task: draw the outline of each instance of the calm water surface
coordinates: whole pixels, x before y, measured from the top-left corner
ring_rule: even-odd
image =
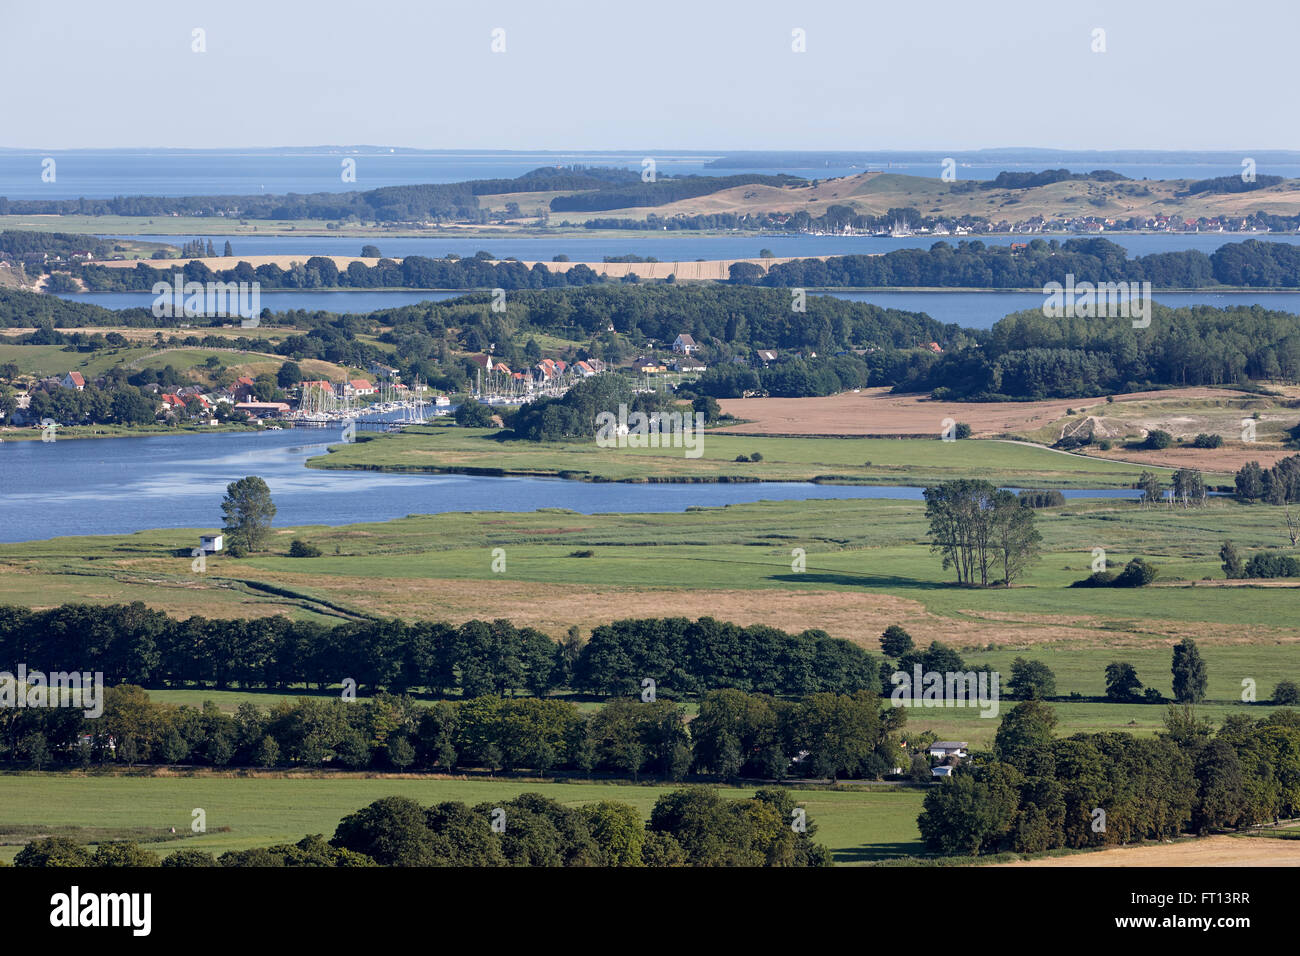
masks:
[[[290,430],[92,440],[0,442],[0,541],[15,542],[69,535],[118,534],[162,527],[218,527],[221,522],[220,502],[228,483],[250,474],[265,478],[278,508],[275,526],[330,525],[383,521],[408,515],[462,511],[530,511],[545,507],[567,508],[585,514],[616,512],[680,512],[691,506],[717,506],[763,500],[870,498],[919,500],[921,488],[817,485],[806,483],[686,484],[588,483],[553,479],[395,474],[359,471],[329,471],[305,468],[302,463],[342,439],[339,430]],[[1067,497],[1132,497],[1133,490],[1065,491]]]

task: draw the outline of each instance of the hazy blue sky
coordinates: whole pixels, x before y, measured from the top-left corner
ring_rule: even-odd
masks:
[[[1076,148],[1300,148],[1293,91],[1300,4],[1292,0],[1242,3],[1148,0],[1090,3],[1049,0],[788,2],[693,0],[451,3],[366,0],[176,2],[73,0],[52,4],[6,0],[0,20],[0,77],[7,92],[0,146],[42,148],[129,146],[226,147],[365,143],[431,148],[603,149],[894,148],[962,149],[989,146],[1050,146]],[[206,53],[190,51],[195,27],[206,30]],[[791,51],[793,29],[806,30],[806,53]],[[504,28],[506,52],[493,54],[491,30]],[[1106,53],[1093,53],[1092,31],[1105,29]]]

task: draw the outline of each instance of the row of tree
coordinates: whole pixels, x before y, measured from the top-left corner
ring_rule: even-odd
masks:
[[[691,774],[717,778],[881,778],[901,762],[895,733],[907,719],[904,707],[881,710],[878,696],[870,688],[848,695],[822,693],[791,701],[730,690],[708,692],[700,700],[700,716],[688,724],[684,705],[662,700],[616,698],[591,712],[568,700],[488,697],[425,704],[406,696],[382,695],[369,699],[306,698],[278,700],[266,714],[247,702],[233,716],[206,702],[202,708],[156,703],[134,684],[106,688],[102,716],[91,718],[74,708],[12,708],[0,713],[0,762],[39,769],[151,764],[265,768],[329,768],[346,770],[460,772],[469,770],[597,773],[635,780],[645,775],[677,781]]]
[[[323,689],[351,679],[359,690],[426,691],[439,696],[458,690],[467,697],[525,692],[538,696],[564,686],[608,697],[642,692],[647,679],[668,696],[688,695],[722,687],[793,696],[825,691],[847,693],[876,684],[877,663],[857,646],[814,629],[795,634],[760,625],[744,627],[711,619],[661,618],[626,620],[596,627],[584,645],[574,629],[561,643],[532,628],[517,628],[507,620],[471,621],[458,625],[427,621],[374,620],[327,625],[278,617],[227,621],[195,616],[179,621],[136,602],[129,605],[68,604],[42,611],[0,605],[0,665],[13,672],[19,661],[41,671],[100,671],[109,684],[130,683],[153,687],[276,688],[307,684]]]
[[[1077,283],[1150,282],[1155,289],[1203,288],[1217,286],[1268,288],[1300,286],[1300,249],[1291,244],[1251,240],[1225,244],[1209,255],[1197,250],[1155,253],[1130,259],[1122,245],[1100,238],[1069,239],[1062,243],[1036,238],[1020,249],[973,240],[935,242],[929,249],[900,249],[881,255],[862,255],[796,260],[774,264],[766,270],[744,262],[732,267],[731,282],[789,288],[864,287],[953,287],[1017,289],[1040,289],[1050,282],[1065,283],[1067,274]]]

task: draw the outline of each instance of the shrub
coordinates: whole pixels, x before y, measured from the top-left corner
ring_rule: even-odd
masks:
[[[289,557],[304,558],[319,557],[322,553],[320,549],[299,539],[293,539],[289,549]]]
[[[1159,690],[1153,687],[1147,687],[1143,693],[1143,699],[1149,703],[1162,703],[1164,699]]]
[[[1173,443],[1173,439],[1171,434],[1165,431],[1158,429],[1152,429],[1148,434],[1142,446],[1143,448],[1151,450],[1162,450],[1170,447]]]
[[[1272,696],[1272,704],[1286,706],[1295,706],[1300,704],[1300,686],[1290,680],[1282,680],[1276,686]]]
[[[594,556],[594,550],[588,549],[583,549],[581,550],[576,550],[569,553],[568,557],[579,558],[589,558]]]
[[[758,452],[755,452],[750,455],[749,461],[754,462],[759,462],[763,460],[762,454]]]
[[[1099,571],[1093,573],[1089,577],[1079,581],[1073,582],[1070,587],[1088,588],[1089,587],[1109,587],[1114,586],[1114,581],[1118,577],[1118,573],[1114,571]]]
[[[1246,563],[1244,571],[1244,578],[1283,578],[1300,577],[1300,561],[1290,555],[1256,553]]]
[[[1115,579],[1112,586],[1117,587],[1143,587],[1154,581],[1158,574],[1157,568],[1153,565],[1148,564],[1143,558],[1137,557],[1128,563]]]
[[[970,438],[972,434],[972,429],[970,425],[966,423],[957,423],[955,427],[954,435],[956,439],[961,440]]]
[[[1107,440],[1103,440],[1098,443],[1099,449],[1103,451],[1109,451],[1113,446],[1111,441]]]
[[[1193,440],[1193,447],[1200,449],[1213,449],[1220,448],[1223,444],[1223,440],[1222,436],[1217,434],[1199,433]]]

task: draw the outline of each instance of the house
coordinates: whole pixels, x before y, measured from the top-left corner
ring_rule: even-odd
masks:
[[[595,376],[597,373],[587,361],[583,360],[579,360],[574,365],[574,370],[575,374],[581,377],[586,378]]]
[[[954,756],[958,758],[965,758],[967,754],[967,742],[937,741],[930,745],[928,752],[930,756],[945,759],[950,756]]]
[[[926,348],[933,353],[938,354],[942,353],[943,351],[942,347],[936,342],[932,341],[926,345]]]
[[[702,372],[706,371],[706,366],[694,362],[686,361],[677,361],[671,366],[671,370],[675,372],[681,373]]]
[[[393,380],[397,378],[399,373],[396,368],[376,362],[370,364],[367,370],[373,375],[380,379]]]
[[[213,535],[201,535],[200,540],[200,549],[206,553],[215,553],[221,551],[224,546],[224,536],[221,534]]]
[[[376,394],[377,390],[375,386],[367,380],[355,379],[345,383],[344,393],[356,396],[367,396]]]
[[[83,391],[86,383],[81,373],[74,371],[70,371],[60,382],[61,387],[74,389],[78,391]]]
[[[677,336],[672,345],[672,351],[689,355],[699,348],[692,336],[687,333],[682,333]]]
[[[932,778],[946,778],[951,777],[954,769],[952,766],[939,766],[931,769]]]
[[[183,408],[185,403],[182,397],[174,393],[163,393],[161,399],[164,410],[169,410],[173,408]]]
[[[290,407],[287,403],[279,402],[240,402],[235,404],[234,409],[248,413],[252,418],[271,418],[282,417],[290,412]]]
[[[777,352],[770,350],[757,350],[755,353],[756,361],[766,368],[771,363],[776,361],[778,357]]]

